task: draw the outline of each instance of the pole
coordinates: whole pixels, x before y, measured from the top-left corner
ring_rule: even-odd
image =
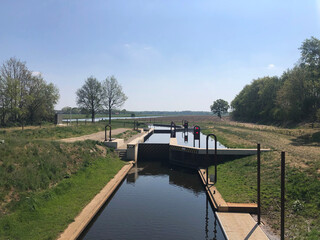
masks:
[[[260,166],[261,162],[260,155],[260,144],[257,144],[257,207],[258,221],[258,225],[262,224],[261,223],[261,210],[260,193]]]
[[[215,144],[215,184],[217,181],[217,161],[218,163],[217,154],[217,138],[214,134]]]
[[[107,141],[107,126],[105,126],[105,141]]]
[[[111,125],[109,125],[110,130],[109,131],[109,141],[113,140],[111,138]]]
[[[285,226],[285,152],[281,152],[281,240],[284,240]]]

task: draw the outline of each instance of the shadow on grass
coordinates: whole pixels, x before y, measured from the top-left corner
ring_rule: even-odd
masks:
[[[296,146],[320,146],[320,131],[312,134],[306,134],[298,137],[294,139],[292,139],[291,145]]]

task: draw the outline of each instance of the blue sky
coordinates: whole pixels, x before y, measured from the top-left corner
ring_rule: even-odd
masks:
[[[141,1],[129,0],[99,1],[47,0],[29,1],[0,0],[0,64],[11,57],[16,57],[25,62],[31,71],[41,72],[46,81],[54,83],[60,90],[60,100],[55,109],[67,106],[76,106],[76,90],[82,86],[87,77],[93,75],[99,80],[104,80],[107,76],[114,75],[121,84],[128,98],[123,108],[130,110],[200,110],[207,111],[214,100],[221,98],[230,102],[243,87],[254,79],[265,76],[281,75],[283,71],[294,66],[300,56],[299,48],[304,40],[313,36],[320,38],[320,1],[307,0],[303,1],[286,0],[278,1],[267,0],[251,1],[227,1],[149,0]]]

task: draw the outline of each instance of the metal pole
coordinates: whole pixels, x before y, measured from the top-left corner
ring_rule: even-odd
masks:
[[[217,139],[216,135],[212,134],[208,134],[206,138],[206,152],[207,156],[209,156],[208,143],[209,137],[212,136],[214,137],[215,143],[215,153],[214,151],[215,157],[214,163],[215,169],[215,177],[214,181],[216,184],[217,180]],[[208,182],[208,167],[207,169],[207,184]]]
[[[215,144],[215,184],[217,181],[217,138],[214,134]]]
[[[281,152],[281,240],[284,240],[285,230],[285,152]]]
[[[260,163],[261,165],[260,156],[260,144],[257,144],[257,209],[258,221],[258,225],[262,224],[261,223],[261,210],[260,193]]]
[[[113,140],[111,138],[111,125],[109,125],[110,130],[109,133],[109,141]]]
[[[105,126],[105,141],[107,141],[107,134],[106,131],[107,133],[106,129],[107,131],[107,126]]]

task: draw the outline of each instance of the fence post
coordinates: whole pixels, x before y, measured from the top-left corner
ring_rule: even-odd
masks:
[[[285,152],[281,152],[281,240],[284,240],[285,232]]]
[[[258,221],[258,225],[262,224],[261,223],[261,210],[260,187],[260,173],[261,169],[260,168],[261,164],[260,153],[260,144],[257,144],[257,209]]]

